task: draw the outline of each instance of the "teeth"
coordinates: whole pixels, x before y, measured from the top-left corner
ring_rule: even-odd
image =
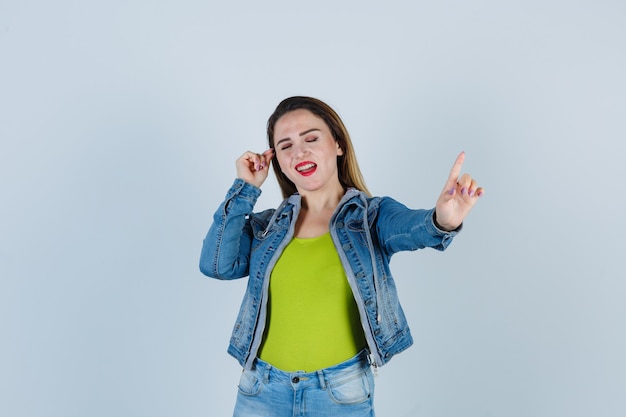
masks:
[[[311,163],[297,167],[297,170],[300,172],[310,169],[316,166],[314,165],[316,164]]]

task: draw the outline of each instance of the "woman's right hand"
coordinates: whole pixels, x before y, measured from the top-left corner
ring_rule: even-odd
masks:
[[[236,162],[237,177],[259,188],[263,184],[267,177],[269,172],[269,165],[271,160],[274,156],[274,150],[270,148],[261,154],[256,153],[249,151],[245,152]]]

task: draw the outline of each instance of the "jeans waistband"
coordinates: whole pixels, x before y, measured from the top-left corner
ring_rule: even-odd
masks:
[[[255,360],[253,369],[262,380],[267,383],[271,380],[279,380],[297,387],[304,388],[312,384],[319,385],[323,390],[330,381],[336,381],[369,368],[370,364],[369,360],[368,351],[364,349],[353,357],[343,362],[333,366],[315,371],[310,372],[300,371],[295,371],[291,372],[282,370],[258,358]]]

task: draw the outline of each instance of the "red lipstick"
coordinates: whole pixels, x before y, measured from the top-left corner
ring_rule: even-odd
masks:
[[[316,164],[310,161],[303,161],[295,166],[295,170],[300,174],[304,176],[309,176],[313,174],[316,170],[317,166]]]

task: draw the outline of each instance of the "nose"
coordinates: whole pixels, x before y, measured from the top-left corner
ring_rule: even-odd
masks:
[[[295,153],[296,157],[301,158],[308,154],[309,152],[308,146],[307,146],[306,142],[301,142],[303,143],[296,144],[294,145],[295,149]]]

